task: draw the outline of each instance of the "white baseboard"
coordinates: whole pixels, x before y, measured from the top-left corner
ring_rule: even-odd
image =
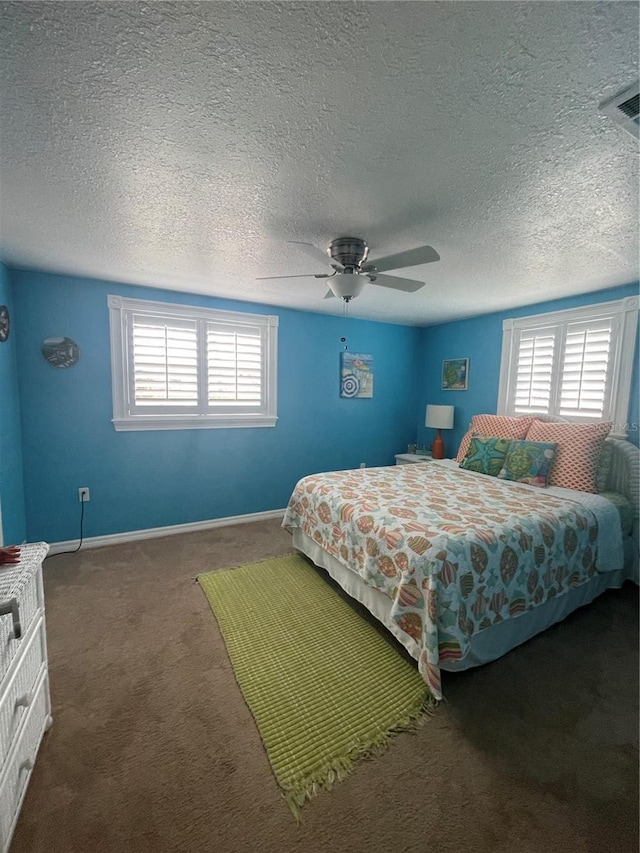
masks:
[[[283,517],[285,509],[275,510],[227,517],[183,524],[125,532],[87,538],[82,541],[82,549],[93,548],[166,536],[170,535],[186,533],[256,521],[261,521]],[[63,542],[50,543],[49,554],[51,555],[65,551],[70,551],[77,548],[79,540],[61,541]]]

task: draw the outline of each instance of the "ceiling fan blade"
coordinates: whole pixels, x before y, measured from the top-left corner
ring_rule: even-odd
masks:
[[[363,271],[370,269],[381,272],[425,264],[431,262],[438,261],[440,257],[436,250],[429,246],[423,246],[414,249],[377,259],[373,259],[362,267]]]
[[[371,274],[373,280],[369,279],[371,284],[411,293],[416,291],[425,286],[425,282],[393,276],[385,275],[378,275],[376,272]]]
[[[332,260],[328,254],[312,244],[296,241],[286,241],[291,245],[296,245],[302,251],[315,260],[330,266],[337,267],[343,270],[343,266],[337,262]]]
[[[335,298],[335,295],[330,288],[328,290],[324,297],[323,296],[324,299]]]
[[[323,274],[320,275],[316,274],[300,274],[298,275],[275,276],[263,277],[259,277],[254,280],[272,280],[281,279],[300,278],[307,277],[322,278],[326,278],[330,276]]]

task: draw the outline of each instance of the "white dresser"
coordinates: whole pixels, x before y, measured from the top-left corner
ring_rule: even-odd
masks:
[[[51,708],[48,678],[42,571],[42,563],[48,551],[47,543],[21,545],[20,564],[0,569],[0,852],[7,853],[43,734],[51,725]]]

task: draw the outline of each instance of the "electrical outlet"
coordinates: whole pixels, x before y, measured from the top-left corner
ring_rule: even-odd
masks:
[[[86,502],[90,501],[90,491],[88,487],[82,487],[78,489],[78,498],[79,502]]]
[[[366,462],[361,462],[360,464],[360,468],[365,468],[366,466]]]

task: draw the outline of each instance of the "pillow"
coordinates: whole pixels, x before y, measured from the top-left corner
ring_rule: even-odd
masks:
[[[587,424],[552,423],[533,420],[527,434],[527,440],[551,442],[557,443],[556,457],[549,479],[549,485],[596,493],[596,474],[605,439],[612,427],[612,423]]]
[[[456,459],[459,463],[465,458],[472,436],[476,434],[511,439],[524,439],[527,435],[527,431],[533,419],[529,417],[515,417],[500,415],[482,414],[473,416],[469,430],[462,439]]]
[[[489,436],[475,435],[471,438],[468,451],[465,457],[460,463],[461,468],[483,474],[497,476],[503,466],[510,443],[508,439]]]
[[[498,474],[499,478],[541,487],[547,486],[555,455],[557,444],[552,442],[533,442],[526,440],[511,440],[503,466]]]

